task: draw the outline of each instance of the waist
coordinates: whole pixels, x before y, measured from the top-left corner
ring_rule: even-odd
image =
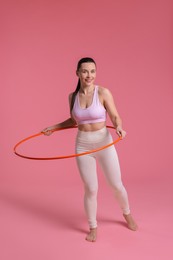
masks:
[[[77,135],[77,139],[80,140],[85,140],[85,142],[91,141],[93,142],[97,142],[104,138],[108,135],[109,135],[109,132],[105,125],[104,127],[98,130],[94,131],[82,131],[78,129]]]
[[[104,122],[90,123],[86,124],[82,124],[78,125],[78,130],[80,131],[89,132],[93,132],[101,129],[105,127],[106,125],[106,121],[102,121]]]

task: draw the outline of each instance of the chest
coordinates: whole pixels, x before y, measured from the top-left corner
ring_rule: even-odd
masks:
[[[94,97],[94,93],[86,94],[87,95],[79,93],[78,98],[79,104],[82,109],[85,109],[91,106],[93,102]]]

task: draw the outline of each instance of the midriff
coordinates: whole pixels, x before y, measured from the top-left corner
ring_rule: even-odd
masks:
[[[105,127],[106,126],[106,122],[104,121],[102,122],[94,123],[84,124],[78,125],[78,129],[81,131],[89,132],[90,131],[96,131],[101,129]]]

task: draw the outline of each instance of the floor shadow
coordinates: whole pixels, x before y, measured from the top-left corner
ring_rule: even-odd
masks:
[[[108,224],[122,226],[126,228],[128,228],[126,222],[122,220],[123,221],[119,220],[112,219],[108,219],[101,217],[103,218],[98,218],[98,222]]]
[[[34,202],[33,198],[27,198],[21,195],[17,194],[4,193],[0,193],[0,199],[4,201],[6,203],[12,206],[16,209],[20,211],[23,211],[29,215],[31,215],[41,220],[41,221],[45,221],[51,225],[54,225],[56,229],[57,228],[62,228],[74,230],[81,233],[85,233],[89,230],[85,230],[82,226],[84,224],[80,223],[86,221],[85,216],[81,214],[81,212],[73,210],[73,205],[69,206],[64,203],[56,204],[56,206],[52,205],[47,205],[42,202],[44,201],[35,200]],[[98,224],[102,223],[121,226],[128,228],[126,222],[122,220],[108,219],[101,217],[98,216]]]
[[[80,219],[84,217],[80,215],[80,213],[70,209],[66,206],[65,206],[63,202],[63,208],[62,205],[56,205],[56,207],[53,206],[43,205],[43,202],[39,203],[39,201],[33,201],[33,198],[31,199],[20,196],[16,194],[10,194],[0,193],[0,199],[5,203],[12,206],[13,207],[19,211],[23,211],[29,215],[33,216],[41,220],[41,221],[45,221],[52,225],[56,225],[56,228],[64,228],[74,230],[81,233],[86,233],[86,230],[81,227],[80,223]]]

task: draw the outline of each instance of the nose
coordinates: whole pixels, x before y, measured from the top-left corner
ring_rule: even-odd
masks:
[[[87,78],[90,78],[91,76],[91,72],[88,72],[87,74]]]

